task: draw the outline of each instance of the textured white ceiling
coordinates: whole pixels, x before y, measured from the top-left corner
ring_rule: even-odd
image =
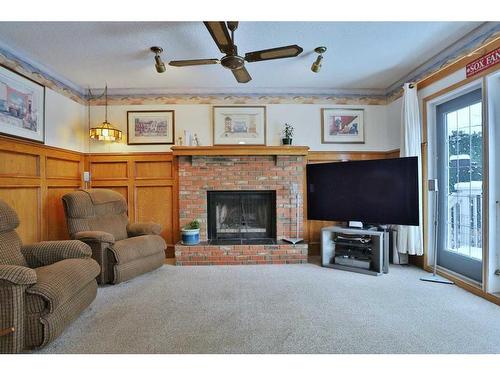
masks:
[[[276,90],[292,92],[315,90],[343,89],[347,90],[368,89],[384,89],[480,25],[480,22],[242,22],[236,32],[236,42],[241,56],[246,52],[297,43],[305,50],[298,58],[251,63],[246,65],[253,79],[249,84],[237,84],[231,72],[218,65],[178,68],[168,66],[165,74],[156,73],[149,46],[158,45],[165,49],[163,56],[165,62],[175,59],[218,58],[223,57],[202,22],[0,22],[0,44],[81,87],[102,87],[106,81],[111,89],[160,89],[176,92],[262,92]],[[321,72],[316,75],[309,70],[315,57],[314,48],[322,45],[328,47]]]

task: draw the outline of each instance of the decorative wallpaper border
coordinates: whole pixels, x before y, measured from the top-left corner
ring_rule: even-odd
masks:
[[[402,96],[402,86],[404,82],[417,82],[456,62],[482,46],[500,37],[500,22],[486,22],[415,70],[388,87],[383,94],[363,93],[350,93],[313,95],[309,94],[285,94],[281,95],[271,94],[160,94],[133,94],[135,93],[108,96],[108,105],[114,105],[205,104],[235,104],[245,105],[264,104],[312,104],[335,105],[387,105]],[[75,89],[64,83],[59,79],[37,68],[0,46],[0,64],[5,66],[83,105],[104,105],[104,99],[93,99],[89,101],[84,88]]]
[[[500,22],[489,22],[477,29],[487,29],[475,35],[474,31],[447,48],[437,55],[434,58],[390,86],[387,90],[386,98],[388,104],[402,96],[403,90],[403,84],[406,82],[417,82],[460,60],[481,47],[499,38],[500,38]]]
[[[25,76],[34,81],[59,93],[80,104],[87,105],[87,97],[81,93],[85,90],[78,91],[70,87],[59,80],[28,63],[6,50],[0,47],[0,64],[20,74]]]
[[[177,104],[203,104],[218,105],[231,104],[236,105],[277,104],[330,104],[340,105],[344,104],[353,105],[382,105],[386,104],[386,96],[341,95],[268,95],[247,95],[150,95],[114,96],[108,97],[108,105],[153,105],[166,104],[170,105]],[[104,105],[104,99],[98,99],[90,100],[90,105]]]

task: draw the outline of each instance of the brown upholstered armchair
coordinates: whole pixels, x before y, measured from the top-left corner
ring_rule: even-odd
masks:
[[[151,223],[144,223],[128,224],[126,200],[118,193],[107,189],[89,189],[76,191],[62,196],[70,237],[87,243],[92,248],[93,258],[101,265],[101,272],[98,278],[98,284],[111,283],[116,284],[127,280],[160,267],[164,264],[166,244],[163,238],[159,235],[161,228],[159,224]]]
[[[46,345],[60,335],[66,326],[70,324],[96,297],[97,287],[96,278],[100,270],[99,266],[91,257],[91,249],[81,241],[49,241],[23,246],[15,230],[19,224],[18,216],[12,208],[0,199],[0,353],[18,353],[25,349],[39,348]]]

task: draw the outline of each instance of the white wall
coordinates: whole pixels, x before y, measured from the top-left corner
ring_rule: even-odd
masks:
[[[372,151],[386,151],[399,148],[399,130],[395,133],[393,124],[389,125],[387,119],[387,105],[337,105],[333,106],[314,104],[268,104],[267,109],[267,145],[280,145],[280,132],[285,122],[292,124],[295,128],[294,145],[307,145],[313,150],[332,150],[353,151],[357,150]],[[108,106],[108,121],[123,131],[126,137],[127,117],[127,111],[140,110],[162,110],[169,109],[175,111],[175,126],[176,138],[183,135],[185,129],[197,134],[202,145],[211,145],[213,140],[212,133],[212,106],[205,104],[182,104],[180,105],[142,105]],[[321,108],[333,108],[361,108],[365,110],[364,116],[365,122],[365,144],[321,144]],[[128,146],[125,138],[120,144],[114,144],[92,141],[90,145],[90,152],[122,152],[165,151],[170,150],[170,145],[146,145]],[[95,126],[104,120],[104,106],[91,106],[91,126]]]
[[[387,116],[387,130],[388,128],[387,137],[387,142],[392,145],[394,145],[394,149],[400,148],[401,125],[402,115],[402,96],[386,106]]]
[[[88,143],[86,140],[87,136],[85,123],[86,119],[86,106],[78,103],[46,87],[45,100],[45,144],[51,146],[82,152],[86,152]]]

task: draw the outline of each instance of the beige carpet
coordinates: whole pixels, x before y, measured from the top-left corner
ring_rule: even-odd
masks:
[[[500,307],[473,295],[457,287],[418,281],[424,272],[414,267],[392,266],[388,275],[376,277],[323,268],[313,264],[299,265],[227,266],[176,267],[167,264],[160,269],[120,285],[100,287],[96,301],[56,340],[40,352],[45,353],[500,353]]]

